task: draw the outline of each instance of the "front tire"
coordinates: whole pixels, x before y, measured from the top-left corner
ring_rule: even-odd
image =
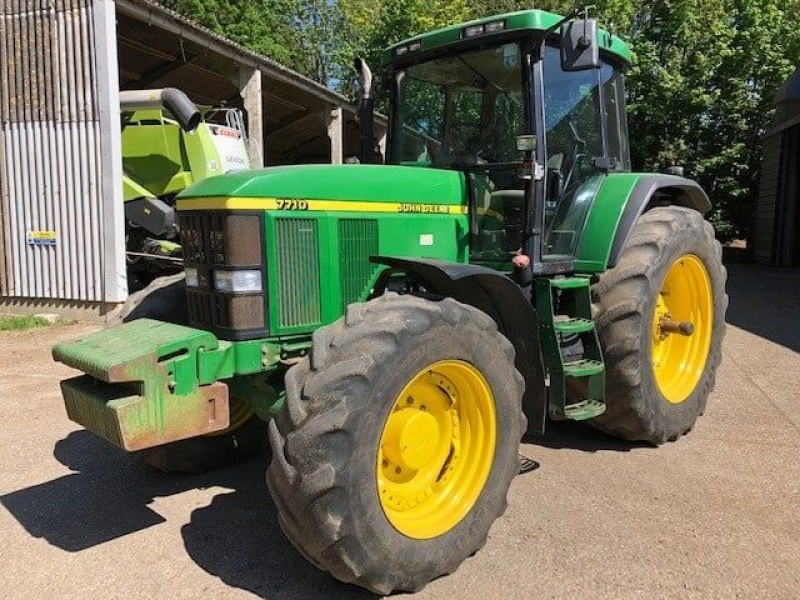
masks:
[[[721,261],[721,245],[715,240],[713,227],[696,211],[683,207],[656,207],[640,217],[615,267],[600,276],[592,291],[596,323],[606,366],[606,412],[590,422],[598,429],[628,440],[649,442],[656,445],[676,439],[690,430],[705,408],[720,360],[728,299],[725,291],[726,271]],[[689,336],[668,332],[664,327],[667,322],[692,324],[693,333]]]
[[[507,489],[518,469],[517,451],[526,423],[520,404],[525,382],[514,367],[514,350],[486,314],[448,298],[437,302],[389,293],[373,301],[349,306],[345,317],[315,333],[311,357],[291,369],[286,376],[286,406],[268,428],[274,456],[266,480],[278,510],[279,522],[287,537],[309,561],[339,579],[384,595],[395,590],[417,591],[434,578],[449,573],[484,544],[490,526],[505,509]]]

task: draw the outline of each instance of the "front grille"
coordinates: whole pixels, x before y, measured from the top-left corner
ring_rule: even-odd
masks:
[[[213,331],[248,330],[263,327],[264,303],[262,295],[230,295],[211,292],[189,290],[187,294],[191,326],[199,326]]]
[[[321,302],[318,222],[313,219],[280,218],[275,220],[275,230],[277,253],[277,265],[280,300],[278,310],[280,327],[284,328],[313,326],[321,323]]]
[[[343,314],[348,305],[358,300],[363,296],[366,286],[378,267],[370,261],[368,257],[379,254],[378,243],[378,224],[377,220],[357,219],[341,219],[339,223],[339,237],[340,241],[339,260],[341,299],[341,310]]]
[[[187,286],[188,313],[190,325],[210,331],[223,340],[245,340],[266,337],[268,333],[266,322],[267,297],[264,291],[231,293],[214,290],[214,270],[260,269],[262,273],[262,284],[266,290],[266,280],[263,232],[263,217],[261,213],[254,213],[219,211],[205,211],[185,212],[178,213],[185,267],[198,269],[198,286]]]
[[[224,223],[225,217],[221,214],[208,212],[181,214],[179,218],[183,255],[187,264],[200,265],[225,265]]]

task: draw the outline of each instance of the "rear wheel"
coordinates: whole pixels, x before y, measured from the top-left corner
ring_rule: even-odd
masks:
[[[696,211],[681,207],[661,207],[650,210],[639,219],[617,265],[602,275],[593,289],[597,326],[606,364],[606,413],[590,421],[596,428],[630,440],[639,440],[658,444],[675,439],[689,430],[704,411],[720,359],[727,304],[725,289],[726,271],[721,262],[721,247],[715,239],[712,226]]]
[[[342,581],[354,583],[381,594],[397,590],[417,591],[434,578],[449,573],[484,544],[490,526],[505,509],[507,489],[518,469],[517,448],[526,424],[520,405],[524,384],[514,365],[514,350],[486,314],[448,298],[437,302],[389,293],[373,301],[348,307],[346,317],[315,333],[311,357],[288,371],[285,409],[270,424],[269,436],[274,455],[266,478],[285,534],[306,558]]]
[[[228,428],[215,433],[170,443],[139,451],[137,455],[145,463],[164,472],[189,473],[198,473],[235,463],[256,453],[266,445],[266,424],[257,416],[249,403],[235,398],[230,398],[230,424]],[[116,316],[109,323],[115,325],[142,318],[148,318],[181,325],[188,325],[188,313],[184,275],[180,274],[156,279],[147,287],[131,295]]]

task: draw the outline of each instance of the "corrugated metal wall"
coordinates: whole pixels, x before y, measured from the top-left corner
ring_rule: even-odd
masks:
[[[94,10],[96,2],[89,0],[4,0],[0,36],[1,44],[0,135],[4,152],[0,157],[0,176],[3,180],[3,209],[6,274],[0,294],[7,296],[95,301],[106,301],[104,279],[109,221],[103,206],[101,178],[105,162],[102,157]]]

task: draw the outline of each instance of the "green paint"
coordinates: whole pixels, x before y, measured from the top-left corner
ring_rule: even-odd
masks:
[[[273,377],[265,376],[233,377],[228,383],[231,395],[248,402],[253,408],[260,419],[267,422],[279,412],[285,403],[285,389],[283,383],[283,371]]]
[[[600,188],[589,212],[580,240],[576,254],[575,270],[579,272],[592,273],[600,273],[606,270],[612,246],[618,225],[632,190],[643,174],[629,173],[614,173],[606,176]]]
[[[397,55],[397,48],[407,47],[414,43],[421,43],[421,48],[417,52],[454,45],[462,41],[462,30],[467,27],[500,21],[505,21],[505,29],[497,34],[485,34],[479,39],[490,41],[492,37],[509,31],[541,31],[549,29],[562,20],[564,16],[540,10],[527,10],[488,17],[440,29],[404,40],[390,47],[383,52],[381,58],[381,64],[386,65],[393,61]],[[609,52],[629,64],[632,59],[630,47],[619,38],[600,28],[598,34],[602,50]],[[407,53],[402,58],[406,58],[411,54]]]
[[[278,336],[304,334],[309,335],[320,326],[331,323],[342,315],[346,304],[366,299],[381,268],[367,261],[370,255],[424,257],[459,262],[468,262],[468,215],[366,212],[267,211],[265,221],[266,252],[268,257],[267,288],[270,307],[267,316],[270,334]],[[377,238],[348,238],[342,242],[341,233],[348,234],[350,225],[356,218],[366,224],[363,230],[377,231]],[[361,251],[367,246],[371,251],[368,255]]]
[[[296,165],[237,172],[204,180],[179,195],[182,200],[197,197],[275,198],[331,200],[449,205],[463,204],[466,194],[466,183],[462,172],[400,166],[372,165]]]
[[[184,140],[185,135],[175,121],[166,118],[159,109],[134,112],[121,134],[124,176],[130,181],[124,181],[124,199],[128,200],[146,196],[155,197],[177,193],[189,186],[195,181],[185,148]]]

